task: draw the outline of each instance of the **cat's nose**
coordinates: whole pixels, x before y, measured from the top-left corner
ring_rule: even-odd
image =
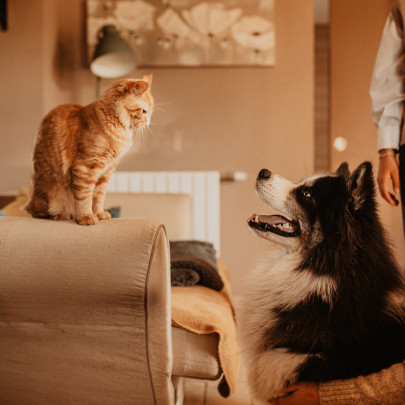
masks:
[[[259,173],[257,177],[257,180],[265,179],[269,179],[270,178],[272,173],[267,169],[262,169]]]

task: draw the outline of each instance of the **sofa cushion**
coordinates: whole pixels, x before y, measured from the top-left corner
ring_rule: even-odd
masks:
[[[180,376],[192,378],[198,378],[214,380],[218,379],[222,372],[220,366],[218,355],[218,344],[219,338],[217,333],[201,335],[176,327],[172,327],[173,357],[173,369],[172,374],[175,376]]]
[[[28,191],[26,188],[22,187],[15,198],[5,206],[2,209],[3,214],[7,216],[26,217],[31,217],[31,215],[24,210],[23,210],[22,206],[28,201]]]
[[[144,217],[153,218],[158,220],[165,225],[170,240],[190,239],[192,235],[192,205],[191,196],[186,194],[170,194],[148,193],[107,193],[105,203],[105,207],[116,206],[121,206],[121,217]]]

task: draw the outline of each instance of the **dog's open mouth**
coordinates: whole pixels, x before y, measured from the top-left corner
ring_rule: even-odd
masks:
[[[281,236],[288,237],[293,237],[298,236],[300,232],[300,228],[298,223],[294,220],[290,220],[280,215],[261,215],[253,214],[248,220],[249,226],[263,232],[272,232]]]

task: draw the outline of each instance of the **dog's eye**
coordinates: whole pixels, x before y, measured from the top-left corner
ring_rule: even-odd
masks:
[[[311,194],[309,190],[308,189],[304,189],[303,188],[302,193],[306,198],[311,198]]]
[[[142,110],[143,114],[146,114],[148,112],[144,109]]]

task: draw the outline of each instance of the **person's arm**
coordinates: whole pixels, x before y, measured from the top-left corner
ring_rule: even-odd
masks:
[[[395,194],[400,194],[400,188],[399,169],[398,162],[396,158],[396,153],[394,149],[381,149],[379,152],[379,166],[377,178],[378,187],[381,195],[389,204],[393,206],[398,206],[399,202],[395,195],[389,192],[389,182],[392,181],[393,190]]]
[[[404,106],[405,95],[404,91],[405,75],[405,57],[402,28],[400,28],[398,17],[394,13],[390,13],[386,21],[380,43],[375,62],[370,88],[370,93],[372,104],[372,117],[374,122],[378,129],[377,138],[377,149],[398,149],[399,143]]]
[[[305,382],[292,386],[288,387],[285,391],[286,396],[270,400],[268,402],[275,405],[403,405],[405,396],[405,360],[403,363],[395,364],[389,368],[367,376],[362,376],[352,379],[331,381],[318,384]]]
[[[405,400],[405,362],[403,362],[367,376],[361,376],[354,379],[333,381],[319,384],[319,389],[320,405],[403,405]]]
[[[391,181],[395,195],[399,192],[399,169],[395,154],[399,147],[405,96],[404,90],[405,76],[405,54],[403,38],[402,16],[394,6],[393,12],[387,18],[376,59],[370,89],[370,94],[372,102],[372,118],[378,129],[377,136],[377,146],[380,156],[378,175],[377,179],[380,193],[385,200],[393,206],[398,205],[398,199],[388,190]]]

